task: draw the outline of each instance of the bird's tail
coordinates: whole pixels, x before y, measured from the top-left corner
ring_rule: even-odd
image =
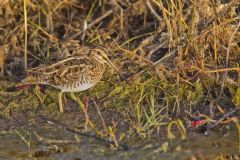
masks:
[[[31,85],[32,84],[25,84],[27,85],[13,86],[6,89],[7,92],[13,92],[25,89],[29,88]]]
[[[27,76],[27,77],[23,79],[20,83],[15,86],[10,87],[5,90],[8,92],[14,92],[20,90],[26,89],[30,87],[35,84],[38,84],[39,83],[37,78],[36,78],[32,76]]]

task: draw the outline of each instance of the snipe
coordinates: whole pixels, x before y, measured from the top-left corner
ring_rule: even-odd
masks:
[[[62,96],[64,92],[80,92],[88,89],[92,87],[99,82],[105,72],[106,64],[110,65],[112,67],[117,71],[117,70],[109,59],[104,48],[100,47],[85,47],[84,50],[79,49],[74,51],[75,53],[71,56],[62,59],[55,62],[51,64],[45,64],[35,68],[29,69],[27,72],[27,77],[17,86],[23,86],[37,84],[49,85],[60,90],[61,91],[58,96],[59,104],[59,108],[60,112],[63,112],[62,100]],[[87,53],[78,53],[83,51]]]

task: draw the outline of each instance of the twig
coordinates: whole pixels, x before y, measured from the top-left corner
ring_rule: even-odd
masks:
[[[154,9],[149,1],[150,0],[147,0],[147,5],[150,10],[155,17],[160,21],[162,21],[163,20]]]
[[[230,116],[240,110],[238,109],[240,108],[237,108],[229,112],[224,115],[222,115],[224,116],[215,122],[214,123],[214,124],[207,126],[207,130],[209,130],[215,127],[220,123],[227,118],[231,117]]]
[[[27,69],[27,49],[28,41],[27,43],[28,35],[27,37],[28,32],[27,21],[27,0],[25,0],[23,1],[24,5],[23,3],[24,7],[24,29],[25,33],[24,48],[24,62],[25,72]]]
[[[69,140],[62,140],[52,139],[44,138],[41,136],[35,131],[34,132],[35,136],[36,136],[38,141],[45,144],[64,144],[77,143],[75,141]]]
[[[161,63],[165,60],[169,59],[175,55],[176,55],[178,49],[175,49],[172,51],[171,52],[160,59],[158,61],[154,62],[154,66],[156,66],[160,63]]]
[[[105,122],[103,118],[99,108],[96,102],[92,97],[91,99],[92,101],[97,110],[99,116],[102,122],[104,128],[106,132],[107,134],[108,132],[107,127]]]
[[[94,102],[93,103],[95,106],[99,115],[102,122],[105,130],[108,135],[112,138],[115,145],[115,147],[119,147],[119,143],[117,141],[115,134],[113,134],[110,130],[112,129],[108,129],[104,120],[101,113],[99,108],[96,102],[93,98],[90,99]]]
[[[210,24],[213,24],[213,21],[217,20],[216,19],[225,15],[227,15],[228,11],[229,13],[230,11],[234,5],[236,5],[238,2],[238,0],[232,0],[222,11],[218,13],[218,16],[213,16],[211,19],[211,17],[208,19],[209,20],[204,23],[206,24],[205,27],[206,25],[205,29],[209,27]],[[204,30],[203,28],[202,30]]]
[[[221,69],[211,70],[204,71],[204,73],[213,73],[222,72],[235,71],[240,71],[240,67],[236,68],[225,68]]]
[[[233,40],[236,33],[237,33],[240,26],[240,19],[239,22],[236,28],[232,34],[229,40],[228,45],[226,57],[226,67],[224,68],[228,68],[229,63],[228,60],[229,62],[230,51],[232,40]],[[228,72],[228,70],[226,70],[223,76],[223,81],[221,87],[220,94],[219,92],[218,100],[220,100],[221,96],[222,96],[225,83]]]
[[[63,127],[66,131],[79,135],[86,137],[95,139],[105,143],[106,144],[115,145],[114,141],[111,141],[107,139],[103,138],[100,137],[93,133],[87,132],[81,132],[73,128],[72,128],[65,124],[53,119],[51,119],[42,115],[40,115],[40,118],[45,121],[50,123],[51,124],[55,125],[56,128],[56,125]],[[130,149],[130,147],[126,144],[119,144],[119,148],[125,151]]]
[[[105,18],[112,14],[113,12],[113,10],[110,10],[108,11],[103,15],[94,20],[94,21],[87,26],[84,30],[79,32],[68,38],[68,39],[72,40],[70,39],[74,39],[86,31],[91,28],[96,24],[100,22]]]

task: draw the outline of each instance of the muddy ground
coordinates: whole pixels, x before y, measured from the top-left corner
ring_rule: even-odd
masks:
[[[40,114],[32,116],[27,111],[23,112],[17,112],[12,115],[11,118],[0,118],[0,159],[42,159],[40,160],[54,159],[85,160],[94,159],[98,160],[103,159],[125,160],[137,159],[190,160],[199,160],[228,159],[235,159],[239,158],[239,138],[236,130],[230,132],[230,130],[234,130],[234,126],[222,132],[209,131],[207,135],[197,132],[188,132],[188,137],[184,140],[174,140],[172,141],[161,136],[149,139],[148,138],[144,139],[137,138],[133,139],[127,138],[123,141],[119,141],[119,148],[114,147],[114,144],[110,138],[97,135],[90,129],[86,132],[84,125],[85,124],[84,115],[80,111],[68,112],[54,117],[52,116]],[[99,129],[102,127],[101,121],[97,115],[96,111],[93,107],[90,112],[89,116],[94,117],[93,121]],[[119,134],[126,130],[127,125],[123,123],[124,124],[118,126]],[[105,111],[107,112],[102,112],[103,117],[111,117],[113,120],[113,112]]]

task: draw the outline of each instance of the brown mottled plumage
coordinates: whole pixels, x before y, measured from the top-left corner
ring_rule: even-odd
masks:
[[[102,77],[105,70],[105,63],[109,64],[115,69],[116,69],[107,56],[103,48],[97,47],[87,49],[85,47],[84,51],[89,53],[77,53],[83,50],[76,50],[73,55],[63,59],[57,61],[51,64],[43,64],[36,68],[33,68],[27,71],[27,77],[18,85],[39,84],[44,84],[52,86],[58,89],[62,92],[78,92],[86,90],[90,88],[100,81]],[[59,103],[60,111],[63,112],[62,104],[62,100],[59,98]],[[61,97],[62,95],[58,96]]]
[[[93,55],[81,55],[79,56],[73,56],[56,62],[50,65],[42,65],[39,67],[28,70],[28,76],[21,82],[24,84],[43,84],[50,85],[61,90],[63,92],[77,92],[85,90],[91,87],[99,81],[102,77],[105,70],[105,65],[103,60],[103,62],[99,62]]]

